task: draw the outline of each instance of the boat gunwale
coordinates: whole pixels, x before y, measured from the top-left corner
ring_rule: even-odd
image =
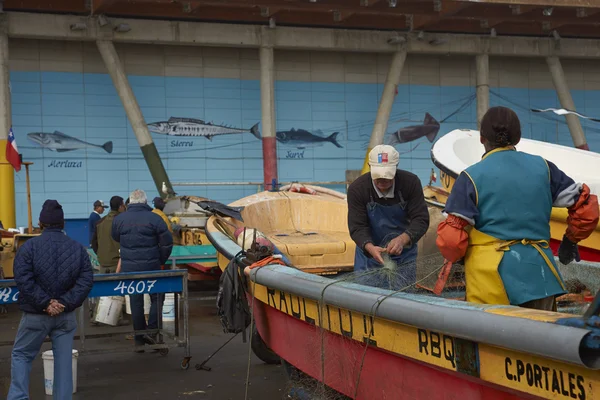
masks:
[[[347,282],[332,283],[332,279],[279,265],[268,265],[250,271],[250,279],[255,283],[318,302],[406,325],[439,332],[459,338],[569,363],[595,370],[600,368],[600,356],[586,356],[582,340],[593,331],[585,329],[573,327],[521,317],[488,312],[486,310],[520,310],[519,306],[483,305],[416,294],[396,293],[387,297],[394,292]],[[559,314],[547,312],[549,316]],[[373,315],[375,308],[377,313]],[[543,341],[538,339],[544,337]]]

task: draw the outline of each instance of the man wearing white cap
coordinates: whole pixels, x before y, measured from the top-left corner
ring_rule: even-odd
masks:
[[[349,186],[347,195],[348,207],[348,223],[350,234],[357,246],[355,256],[355,271],[359,272],[381,267],[383,263],[383,254],[387,253],[398,265],[415,261],[417,254],[417,243],[429,228],[429,213],[425,202],[420,179],[413,173],[397,169],[399,161],[399,154],[394,147],[387,145],[377,145],[369,154],[370,172],[359,177]],[[394,286],[406,286],[416,283],[416,267],[413,263],[401,266],[401,281],[396,281]]]

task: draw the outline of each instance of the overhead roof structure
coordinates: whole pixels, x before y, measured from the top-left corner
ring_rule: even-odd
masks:
[[[550,37],[557,34],[564,37],[600,38],[600,0],[3,0],[4,11],[36,12],[152,19],[260,24],[267,25],[382,30],[405,32],[432,32]]]

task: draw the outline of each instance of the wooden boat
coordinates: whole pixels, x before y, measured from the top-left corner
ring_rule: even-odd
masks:
[[[245,226],[256,229],[268,238],[296,267],[308,272],[324,274],[351,271],[354,264],[355,244],[351,239],[347,230],[347,207],[346,196],[342,193],[321,187],[304,186],[315,191],[314,195],[288,191],[289,185],[276,192],[265,191],[243,198],[228,205],[232,207],[244,207],[242,213],[243,223],[232,218],[221,218],[214,216],[207,221],[206,228],[208,238],[218,251],[219,264],[223,269],[230,259],[242,249],[232,237],[236,229]]]
[[[560,399],[564,398],[593,399],[600,395],[600,354],[589,339],[600,333],[573,315],[530,310],[507,306],[486,306],[415,293],[398,293],[362,285],[344,279],[344,272],[351,269],[354,249],[346,230],[347,207],[344,196],[311,186],[316,195],[287,192],[263,192],[234,202],[229,206],[245,206],[241,213],[246,227],[257,228],[276,244],[282,253],[298,264],[293,267],[270,265],[246,271],[250,278],[246,291],[255,321],[252,342],[253,351],[264,361],[274,363],[282,359],[291,375],[311,378],[348,397],[358,399],[446,399],[458,396],[465,400],[537,398]],[[242,249],[231,234],[243,224],[228,218],[213,216],[206,223],[207,236],[219,253],[221,268]],[[432,224],[420,244],[420,258],[435,253],[435,230],[442,217],[439,207],[431,207]],[[597,271],[600,266],[580,263],[578,267]],[[315,240],[320,234],[323,242]]]
[[[462,171],[480,160],[485,151],[480,141],[479,131],[463,129],[458,129],[450,132],[435,142],[431,151],[432,162],[440,169],[440,176],[441,188],[429,185],[424,188],[425,197],[431,205],[443,207],[457,177]],[[527,139],[522,139],[517,146],[517,150],[540,156],[552,162],[577,182],[586,183],[594,194],[600,195],[600,164],[600,154],[588,151]],[[554,208],[551,217],[551,247],[555,254],[566,229],[567,210],[563,208]],[[600,262],[600,225],[591,236],[579,244],[581,259],[589,261]]]

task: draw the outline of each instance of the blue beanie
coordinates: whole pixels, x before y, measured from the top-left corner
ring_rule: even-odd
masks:
[[[39,221],[45,225],[51,226],[52,225],[61,225],[64,221],[64,215],[62,207],[56,200],[46,200],[43,205],[40,214]]]

